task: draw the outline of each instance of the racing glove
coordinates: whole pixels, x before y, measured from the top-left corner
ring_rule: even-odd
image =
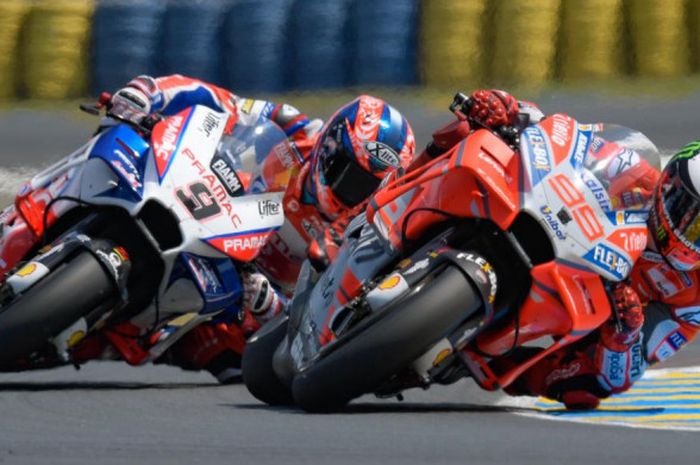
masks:
[[[630,285],[623,283],[617,283],[612,290],[612,301],[617,317],[610,320],[603,325],[600,330],[600,338],[603,345],[608,349],[618,352],[626,352],[638,340],[644,321],[644,316],[640,299],[637,293]]]
[[[242,272],[243,293],[242,308],[245,313],[250,313],[261,324],[267,321],[277,314],[282,311],[282,303],[276,292],[266,276],[258,272]]]
[[[518,120],[518,115],[519,111],[518,102],[513,96],[506,92],[499,90],[488,90],[482,89],[472,93],[470,97],[472,103],[468,115],[471,119],[487,127],[492,128],[508,125],[515,125]]]
[[[343,242],[345,231],[351,221],[365,210],[370,200],[366,200],[349,210],[342,212],[339,217],[324,230],[320,237],[314,239],[309,245],[307,252],[307,256],[316,271],[321,272],[333,262],[337,256],[339,249]]]

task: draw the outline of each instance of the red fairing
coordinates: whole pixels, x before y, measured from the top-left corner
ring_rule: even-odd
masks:
[[[463,218],[489,218],[502,228],[507,229],[519,211],[519,190],[517,186],[521,164],[519,157],[500,139],[489,130],[478,130],[444,155],[388,185],[374,196],[368,208],[368,219],[387,232],[387,236],[397,250],[402,247],[402,238],[420,237],[432,224],[446,220],[444,215],[420,209],[438,209],[448,215]]]

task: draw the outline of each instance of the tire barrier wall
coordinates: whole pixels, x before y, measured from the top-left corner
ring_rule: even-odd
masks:
[[[22,0],[8,0],[0,3],[0,100],[6,100],[15,96],[18,82],[18,47],[20,36],[20,30],[25,21],[30,9],[29,5]]]
[[[24,39],[20,44],[20,61],[19,65],[21,82],[24,91],[28,97],[39,99],[64,99],[83,95],[87,92],[88,71],[87,56],[94,4],[91,0],[41,0],[33,3],[25,24]]]
[[[104,90],[114,91],[139,74],[157,74],[159,53],[160,37],[159,33],[162,29],[164,6],[162,2],[150,0],[98,0],[93,21],[93,30],[91,48],[91,90],[95,95]]]
[[[434,87],[462,87],[541,83],[554,79],[572,82],[621,77],[675,77],[700,72],[700,0],[0,0],[0,99],[21,98],[63,99],[116,89],[137,74],[163,75],[176,72],[204,79],[243,93],[330,89],[352,86],[385,86],[421,84]]]

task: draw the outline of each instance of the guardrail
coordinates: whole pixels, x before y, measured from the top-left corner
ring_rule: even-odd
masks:
[[[1,0],[0,5],[0,99],[21,98],[64,99],[117,88],[138,73],[159,75],[177,72],[197,77],[243,92],[273,92],[365,86],[425,85],[434,87],[542,83],[556,78],[569,82],[625,76],[660,77],[683,76],[700,70],[700,0]]]

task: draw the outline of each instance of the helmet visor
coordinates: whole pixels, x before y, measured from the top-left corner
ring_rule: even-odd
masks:
[[[353,207],[368,198],[378,187],[381,180],[361,167],[351,154],[347,154],[342,146],[338,146],[334,154],[329,154],[323,159],[322,170],[326,183],[337,198],[347,207]]]
[[[677,237],[687,246],[696,251],[700,251],[700,199],[686,187],[678,173],[679,165],[673,162],[673,166],[669,166],[664,172],[661,182],[663,213]]]

